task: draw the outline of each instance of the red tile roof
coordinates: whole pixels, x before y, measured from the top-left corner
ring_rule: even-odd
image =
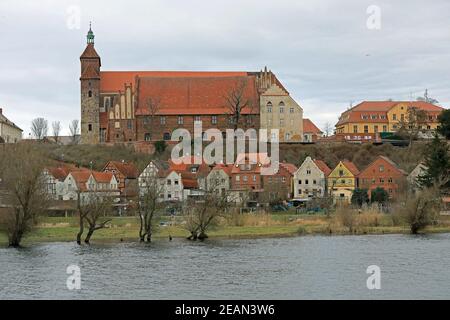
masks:
[[[108,166],[112,166],[116,168],[121,174],[125,176],[126,179],[137,179],[138,175],[138,170],[134,164],[125,162],[117,161],[109,161],[105,166],[103,170],[104,171]]]
[[[123,91],[125,84],[131,84],[134,88],[136,77],[171,78],[204,77],[224,77],[247,76],[247,72],[231,72],[195,71],[100,71],[101,81],[101,92],[114,92]]]
[[[316,160],[313,160],[316,165],[325,175],[326,176],[328,176],[332,171],[327,165],[324,161],[315,159]]]
[[[91,171],[92,175],[98,184],[99,183],[110,183],[113,177],[113,174],[109,172],[103,172]]]
[[[360,171],[359,170],[353,162],[347,160],[343,160],[345,161],[342,161],[343,165],[354,175],[358,175]]]
[[[337,124],[340,125],[349,122],[388,123],[387,116],[386,119],[381,119],[381,115],[386,116],[387,112],[394,107],[400,104],[406,104],[404,105],[415,107],[422,110],[433,113],[440,113],[444,108],[435,105],[427,102],[421,101],[364,101],[359,104],[343,112]],[[377,115],[377,119],[372,119],[370,115]],[[369,117],[366,119],[362,119],[363,114]]]
[[[322,132],[310,119],[306,118],[304,118],[303,121],[303,132],[305,133],[322,134]]]
[[[293,164],[289,163],[282,162],[278,164],[280,165],[279,166],[283,168],[289,172],[289,174],[291,174],[293,176],[295,172],[296,172],[298,168]]]
[[[88,44],[85,49],[80,58],[85,58],[89,59],[96,58],[100,59],[100,57],[96,51],[94,47],[94,44]]]
[[[147,115],[152,114],[148,108],[147,103],[149,97],[158,98],[159,102],[159,106],[156,114],[174,115],[185,114],[223,114],[230,113],[226,100],[226,96],[243,81],[245,82],[244,97],[252,103],[252,107],[246,107],[242,110],[242,114],[258,114],[259,110],[258,95],[255,81],[253,76],[246,76],[194,77],[144,77],[138,78],[137,88],[138,92],[138,105],[136,111],[136,115]]]

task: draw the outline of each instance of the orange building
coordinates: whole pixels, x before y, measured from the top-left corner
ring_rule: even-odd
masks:
[[[382,156],[378,156],[376,159],[358,174],[359,184],[359,188],[369,190],[369,196],[371,196],[371,191],[379,187],[387,191],[391,198],[395,198],[406,184],[407,173],[398,167],[393,161],[386,157]]]

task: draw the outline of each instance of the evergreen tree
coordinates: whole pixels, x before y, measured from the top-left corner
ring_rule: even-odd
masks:
[[[430,187],[436,184],[437,186],[441,188],[448,185],[450,168],[450,163],[449,148],[447,143],[445,140],[441,140],[437,134],[436,134],[432,141],[428,143],[425,149],[424,155],[425,157],[424,164],[427,168],[424,174],[418,177],[419,184],[423,187]]]
[[[448,109],[446,109],[438,116],[439,126],[437,130],[439,134],[440,134],[446,137],[446,139],[450,139],[450,110]]]
[[[368,203],[369,201],[368,193],[367,189],[362,189],[356,188],[353,192],[351,200],[351,203],[360,207],[365,203]]]
[[[386,203],[389,199],[389,195],[386,190],[380,187],[378,187],[371,191],[371,202]]]

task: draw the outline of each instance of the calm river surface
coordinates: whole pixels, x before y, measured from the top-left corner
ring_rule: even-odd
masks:
[[[436,234],[425,236],[391,235],[373,236],[313,236],[290,238],[246,240],[210,240],[204,243],[192,243],[182,240],[159,240],[149,246],[136,243],[105,244],[80,247],[72,243],[42,244],[23,249],[0,248],[0,299],[236,299],[414,299],[450,299],[450,234]],[[66,286],[66,267],[73,264],[81,268],[82,289],[78,291],[69,291]],[[366,284],[368,265],[378,265],[381,269],[381,290],[368,290]]]

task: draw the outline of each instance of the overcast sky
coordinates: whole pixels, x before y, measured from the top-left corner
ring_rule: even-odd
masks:
[[[66,133],[69,121],[80,117],[79,72],[79,57],[85,46],[89,20],[93,21],[96,48],[102,59],[102,70],[205,70],[258,71],[266,65],[274,72],[304,110],[304,116],[310,118],[321,127],[328,121],[334,124],[339,114],[349,106],[352,101],[393,99],[406,100],[422,95],[425,89],[444,106],[450,105],[450,0],[423,1],[333,0],[280,0],[274,1],[252,0],[144,0],[111,1],[56,0],[0,0],[0,105],[7,117],[18,124],[28,136],[31,119],[38,117],[61,121]],[[377,20],[372,20],[374,11],[367,12],[368,7],[374,5],[380,9],[380,28],[376,30]],[[81,13],[78,26],[77,11]]]

